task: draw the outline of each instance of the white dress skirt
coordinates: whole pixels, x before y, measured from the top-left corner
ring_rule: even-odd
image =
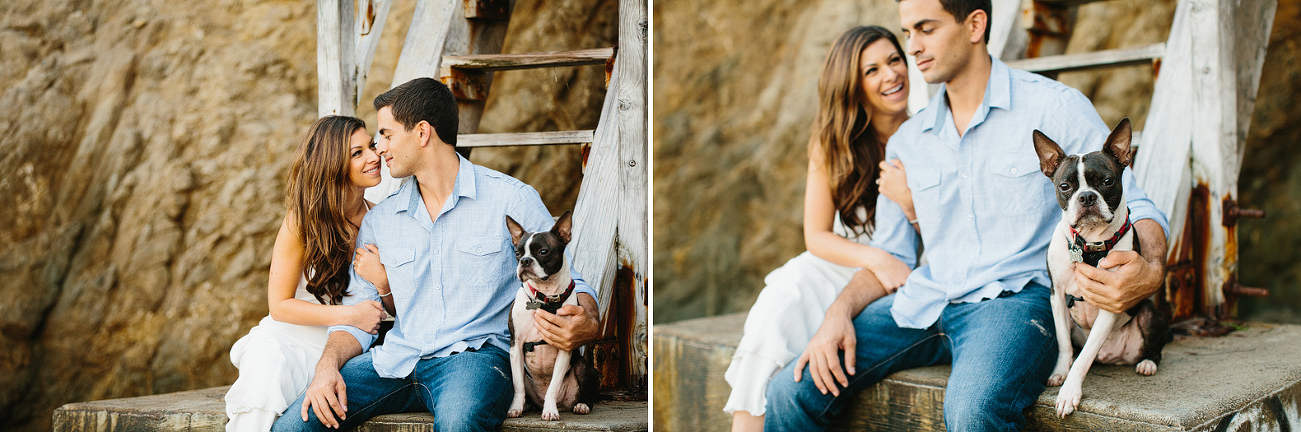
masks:
[[[282,323],[267,316],[245,336],[233,344],[230,355],[232,363],[239,369],[239,377],[225,396],[226,412],[229,420],[225,429],[229,432],[268,432],[275,420],[304,393],[313,378],[315,367],[321,355],[327,339],[327,326],[306,326]],[[319,303],[314,296],[306,291],[306,279],[299,282],[295,298],[313,303]]]
[[[766,388],[771,378],[804,351],[807,344],[822,324],[826,311],[859,268],[842,266],[817,257],[806,251],[766,275],[764,287],[750,311],[744,326],[744,334],[724,378],[733,388],[723,410],[729,414],[744,410],[754,416],[764,415],[766,404]],[[835,233],[861,244],[868,244],[871,238],[866,235],[853,237],[836,216],[834,227]]]

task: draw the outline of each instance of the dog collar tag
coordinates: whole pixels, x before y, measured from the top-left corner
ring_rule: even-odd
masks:
[[[538,301],[534,300],[531,300],[526,303],[526,310],[532,310],[539,309],[542,305],[542,303]]]
[[[1072,262],[1079,263],[1083,262],[1083,250],[1078,247],[1069,247],[1070,253],[1070,257]]]

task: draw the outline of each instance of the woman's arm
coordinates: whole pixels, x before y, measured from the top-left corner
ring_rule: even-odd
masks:
[[[391,294],[391,290],[384,266],[380,261],[379,250],[375,245],[367,244],[356,249],[356,258],[353,262],[353,266],[358,275],[373,284],[380,295],[384,306],[390,315],[396,316],[396,311]]]
[[[810,161],[806,186],[804,228],[806,248],[815,256],[843,266],[865,268],[873,271],[889,291],[895,289],[903,284],[911,270],[908,266],[892,255],[880,249],[851,241],[834,233],[833,229],[835,210],[831,195],[829,174],[823,162],[823,154],[812,137],[809,144]]]
[[[294,298],[298,283],[303,273],[303,261],[305,246],[297,234],[296,224],[292,214],[288,214],[283,221],[274,246],[268,282],[268,303],[270,314],[276,321],[293,324],[312,326],[349,325],[374,333],[378,328],[378,323],[384,316],[382,307],[378,302],[368,301],[353,306],[323,305],[304,301]]]

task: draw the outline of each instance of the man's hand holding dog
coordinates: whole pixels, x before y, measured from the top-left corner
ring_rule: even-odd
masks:
[[[568,305],[561,307],[555,315],[541,309],[535,311],[535,325],[547,344],[562,350],[571,351],[581,346],[597,340],[600,335],[599,310],[594,299],[586,293],[579,293],[578,298],[578,306]]]
[[[1081,263],[1077,263],[1075,278],[1086,300],[1102,309],[1115,313],[1121,313],[1136,305],[1156,292],[1164,281],[1166,242],[1162,228],[1156,222],[1145,219],[1134,222],[1134,228],[1143,252],[1142,256],[1132,251],[1114,251],[1099,261],[1097,268]]]

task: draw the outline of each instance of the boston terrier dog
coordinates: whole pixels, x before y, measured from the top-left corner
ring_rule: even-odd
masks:
[[[1122,172],[1131,162],[1131,125],[1127,118],[1120,122],[1108,137],[1101,151],[1080,155],[1066,155],[1060,146],[1038,130],[1033,131],[1033,143],[1041,163],[1041,170],[1055,185],[1058,203],[1064,212],[1050,243],[1047,258],[1053,289],[1051,299],[1059,356],[1047,385],[1061,387],[1056,402],[1057,414],[1063,418],[1077,408],[1082,396],[1082,382],[1094,360],[1109,364],[1136,364],[1137,374],[1154,375],[1161,358],[1161,351],[1168,338],[1168,323],[1149,298],[1121,314],[1110,313],[1084,301],[1075,280],[1075,265],[1081,262],[1094,266],[1111,251],[1139,251],[1139,243],[1132,227],[1122,186]],[[1079,356],[1072,365],[1072,342],[1084,345]]]
[[[583,357],[548,345],[534,325],[534,313],[538,308],[554,314],[562,305],[577,305],[577,296],[573,295],[574,283],[570,276],[570,263],[563,251],[571,239],[571,213],[567,210],[555,223],[551,231],[534,233],[527,232],[512,218],[506,216],[506,225],[511,235],[518,261],[517,274],[522,283],[512,305],[508,324],[511,334],[510,357],[514,396],[507,415],[512,418],[521,416],[526,398],[531,404],[542,407],[542,420],[559,420],[559,408],[586,415],[599,398],[600,375]]]

